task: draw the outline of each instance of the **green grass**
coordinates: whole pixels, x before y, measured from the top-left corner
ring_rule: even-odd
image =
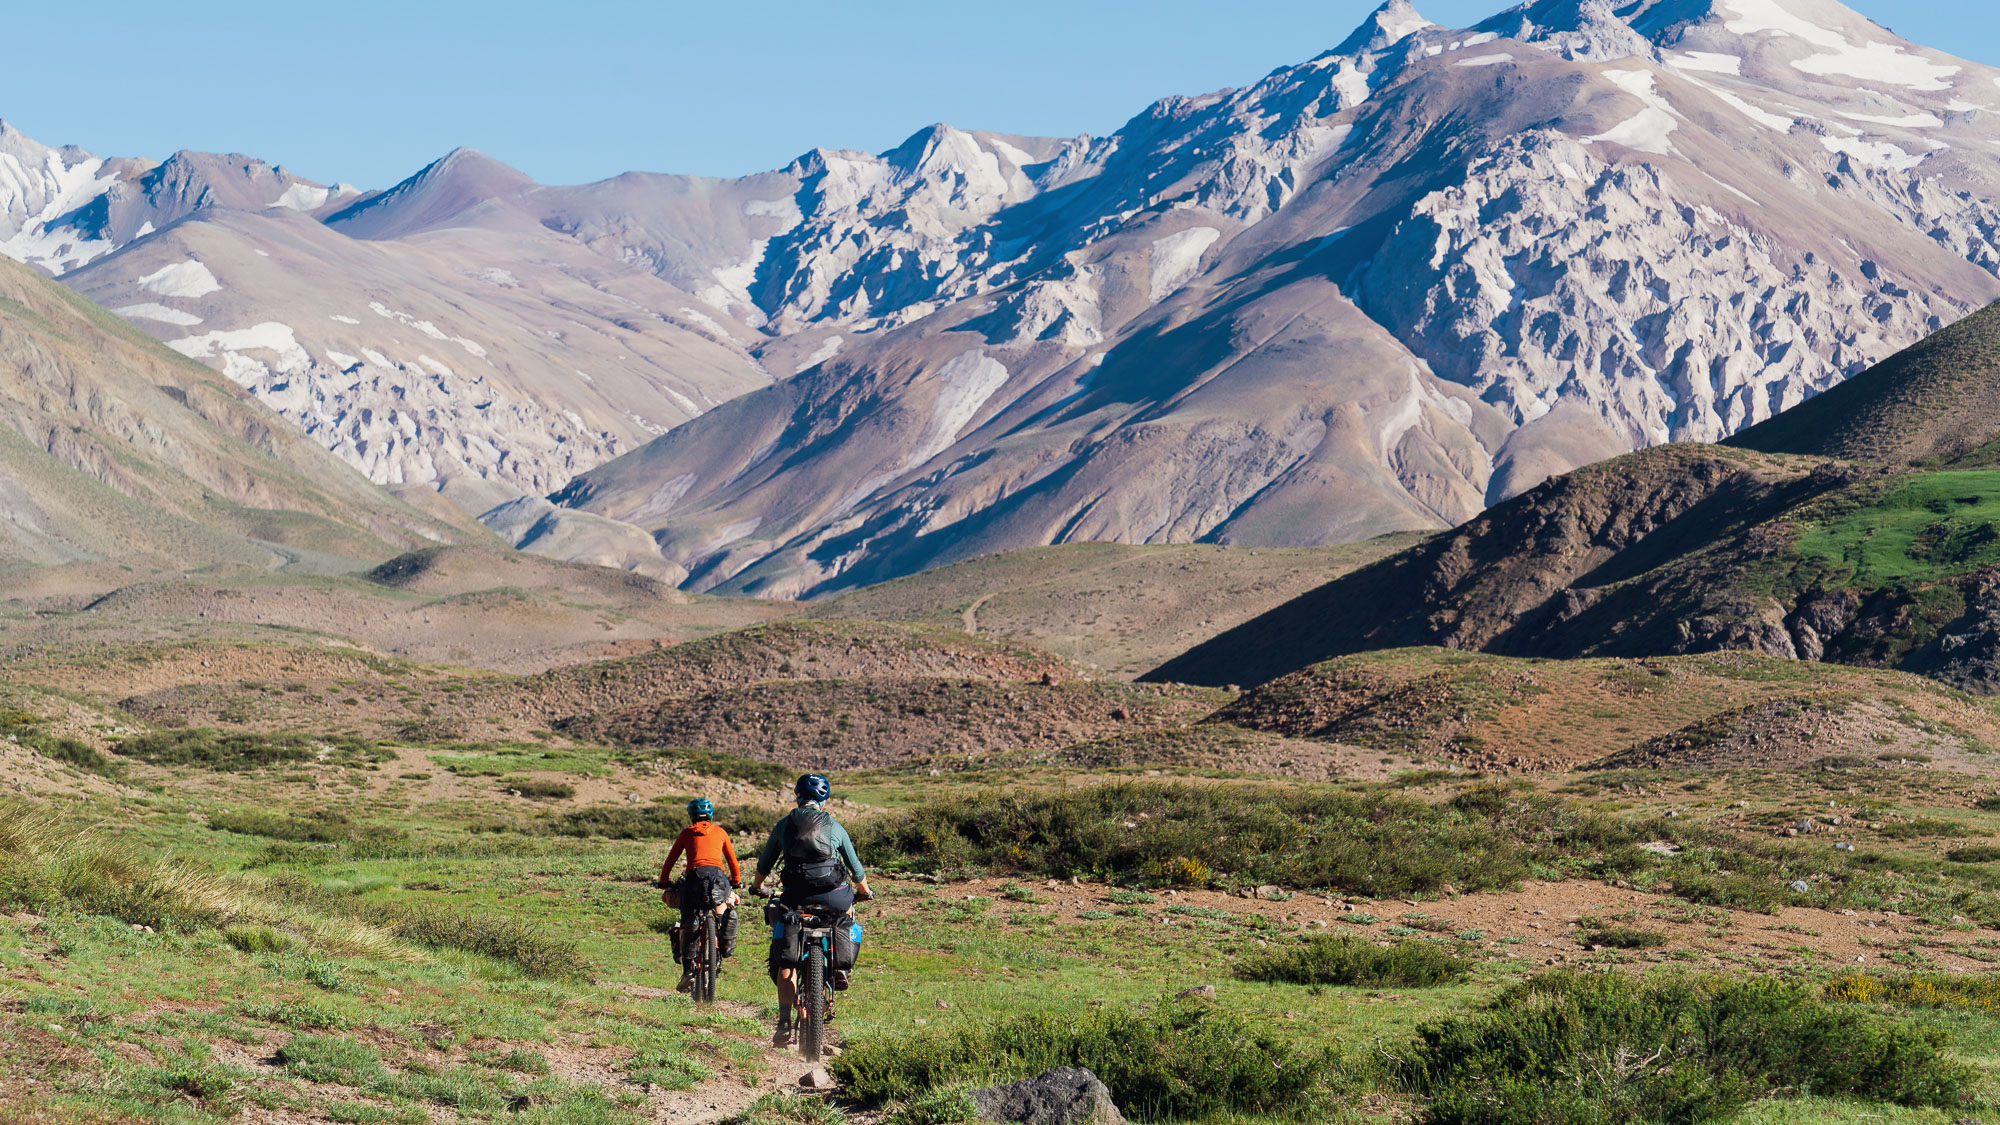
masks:
[[[1586,940],[1593,944],[1614,949],[1637,950],[1656,948],[1666,945],[1670,939],[1666,932],[1630,926],[1593,924],[1581,931]]]
[[[1801,534],[1793,547],[1797,556],[1833,575],[1845,575],[1844,584],[1867,586],[1895,585],[1953,577],[2000,561],[2000,471],[1924,472],[1870,503],[1838,514]]]
[[[1470,964],[1437,945],[1423,941],[1404,941],[1386,949],[1350,935],[1312,935],[1300,941],[1247,957],[1236,966],[1236,976],[1245,980],[1299,984],[1377,987],[1427,987],[1464,980],[1470,971]]]

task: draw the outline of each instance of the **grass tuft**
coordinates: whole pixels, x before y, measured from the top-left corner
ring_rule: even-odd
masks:
[[[1236,966],[1236,975],[1243,980],[1300,984],[1381,987],[1427,987],[1461,981],[1469,974],[1470,963],[1429,941],[1405,941],[1385,949],[1363,938],[1347,935],[1310,935],[1297,943],[1248,957]]]

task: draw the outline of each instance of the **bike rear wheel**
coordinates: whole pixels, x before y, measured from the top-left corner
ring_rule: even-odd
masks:
[[[826,967],[825,952],[816,941],[810,944],[800,983],[801,1020],[800,1037],[801,1052],[807,1061],[816,1062],[821,1058],[824,1045],[825,1017],[825,979]]]
[[[714,999],[717,955],[715,926],[713,915],[705,912],[700,916],[691,939],[694,947],[690,959],[692,970],[692,1000],[697,1003],[712,1003]]]

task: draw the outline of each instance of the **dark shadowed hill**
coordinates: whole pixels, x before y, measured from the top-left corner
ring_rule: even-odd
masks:
[[[1327,584],[1187,651],[1142,678],[1216,685],[1260,683],[1335,656],[1423,644],[1525,657],[1630,656],[1734,650],[1920,672],[1980,693],[2000,693],[2000,471],[1990,468],[2000,432],[2000,306],[1948,327],[1854,380],[1722,445],[1668,445],[1593,465],[1543,484],[1448,533]]]
[[[1840,478],[1816,479],[1811,461],[1700,445],[1669,445],[1618,458],[1554,479],[1444,535],[1309,592],[1165,663],[1142,679],[1207,684],[1257,684],[1334,656],[1379,649],[1430,645],[1524,655],[1566,655],[1579,648],[1634,652],[1673,651],[1678,627],[1641,607],[1599,637],[1579,636],[1603,616],[1607,596],[1616,602],[1632,577],[1670,565],[1778,513]]]
[[[1728,440],[1727,444],[1758,450],[1897,464],[1957,461],[1978,453],[2000,434],[2000,305],[1994,305],[1953,324],[1846,382]]]

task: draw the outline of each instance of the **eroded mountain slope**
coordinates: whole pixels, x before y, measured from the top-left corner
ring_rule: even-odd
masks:
[[[388,496],[211,371],[159,346],[76,295],[13,262],[0,262],[0,479],[0,565],[105,564],[170,570],[234,563],[258,568],[347,569],[426,543],[491,541],[476,524],[442,506],[426,512]]]

